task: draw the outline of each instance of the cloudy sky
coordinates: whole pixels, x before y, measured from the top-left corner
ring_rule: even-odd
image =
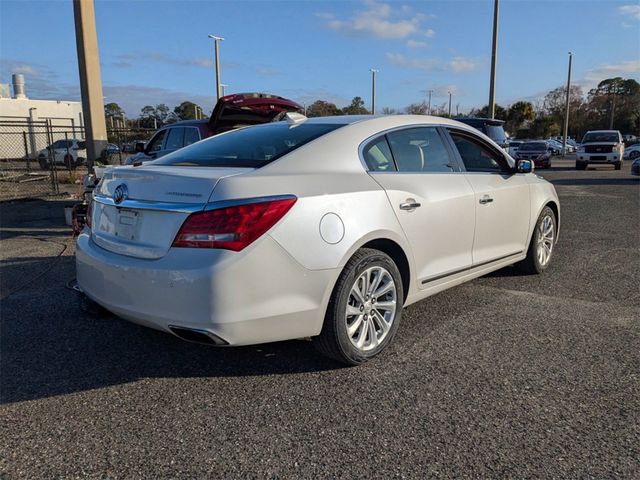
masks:
[[[434,104],[444,103],[449,89],[454,93],[454,104],[464,111],[487,103],[489,78],[493,0],[456,1],[239,1],[132,1],[96,0],[96,19],[106,102],[118,102],[130,116],[137,116],[142,105],[166,103],[172,107],[183,100],[193,100],[211,110],[214,100],[213,42],[206,37],[210,32],[225,37],[221,45],[222,81],[230,92],[264,91],[282,95],[307,104],[319,98],[344,106],[355,96],[361,96],[370,105],[370,67],[379,69],[377,106],[399,108],[424,99],[426,90],[434,90]],[[640,79],[640,4],[632,1],[551,1],[501,0],[497,87],[497,103],[508,104],[521,99],[533,99],[566,82],[567,51],[574,51],[574,80],[587,89],[606,77],[617,76]],[[25,73],[29,97],[72,100],[79,98],[77,61],[71,0],[48,1],[0,0],[0,83],[9,83],[11,73]]]

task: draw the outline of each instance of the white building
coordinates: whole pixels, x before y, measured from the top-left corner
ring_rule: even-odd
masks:
[[[24,156],[24,136],[23,131],[27,134],[27,145],[28,155],[32,158],[37,157],[37,151],[43,149],[49,144],[45,127],[45,122],[51,125],[53,140],[65,138],[65,134],[70,138],[83,138],[83,118],[81,102],[57,100],[36,100],[27,98],[23,74],[14,74],[12,78],[13,84],[13,97],[8,97],[8,87],[0,88],[0,129],[2,133],[0,137],[0,158],[12,158]],[[16,152],[18,139],[21,146],[21,156]]]

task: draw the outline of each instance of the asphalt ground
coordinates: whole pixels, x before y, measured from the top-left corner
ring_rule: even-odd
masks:
[[[90,305],[66,285],[74,276],[73,243],[63,222],[63,201],[2,204],[0,297],[1,301],[0,376],[0,477],[5,478],[425,478],[430,477],[591,478],[640,478],[640,180],[629,173],[630,161],[619,172],[608,168],[576,172],[569,161],[555,161],[552,169],[539,172],[555,184],[562,201],[562,232],[550,269],[541,276],[520,276],[511,267],[439,294],[405,309],[396,341],[382,357],[356,368],[344,368],[316,354],[309,342],[303,340],[224,350],[190,344],[171,336],[122,321]]]

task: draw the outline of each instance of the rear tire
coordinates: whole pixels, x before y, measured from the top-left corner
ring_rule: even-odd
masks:
[[[576,170],[586,170],[587,166],[587,162],[578,162],[580,161],[576,162]]]
[[[367,361],[377,355],[391,343],[399,326],[404,300],[403,286],[400,273],[396,265],[389,256],[378,250],[363,248],[355,253],[343,270],[334,288],[327,310],[322,330],[319,336],[313,339],[314,345],[320,353],[348,365],[358,365]]]
[[[515,265],[517,269],[526,274],[539,274],[545,271],[548,267],[552,259],[557,233],[557,220],[555,214],[551,208],[546,206],[542,211],[536,223],[528,249],[526,258]]]

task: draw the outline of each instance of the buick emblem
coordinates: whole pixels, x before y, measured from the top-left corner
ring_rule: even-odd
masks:
[[[115,203],[118,204],[122,203],[123,201],[127,199],[128,195],[128,190],[126,185],[124,184],[120,184],[115,188],[113,198]]]

